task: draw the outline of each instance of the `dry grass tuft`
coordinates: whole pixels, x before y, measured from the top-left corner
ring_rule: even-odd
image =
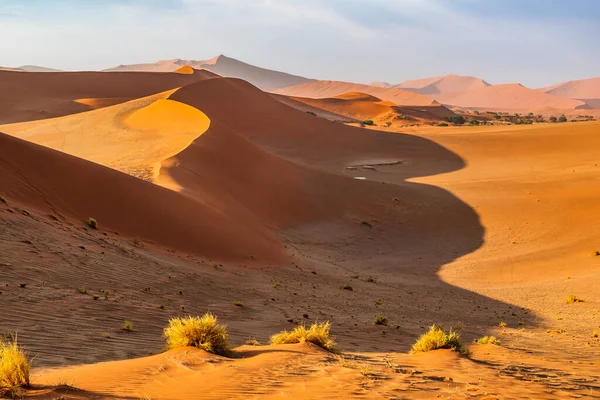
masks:
[[[467,355],[467,351],[460,342],[460,334],[450,329],[449,333],[445,331],[442,326],[434,325],[430,327],[429,331],[420,336],[416,342],[412,347],[410,353],[412,354],[430,351],[440,349],[450,349]]]
[[[97,228],[98,230],[98,225],[97,220],[91,217],[90,216],[87,223],[89,227],[96,230]]]
[[[16,339],[9,341],[0,339],[0,389],[12,389],[29,385],[30,363],[24,350],[19,347]]]
[[[476,342],[478,344],[484,345],[486,344],[499,345],[502,343],[494,336],[484,336],[484,337],[477,339]]]
[[[317,345],[328,351],[335,351],[335,344],[334,339],[330,334],[331,325],[329,321],[321,323],[314,323],[308,329],[305,325],[301,325],[290,331],[283,331],[270,337],[270,344],[291,344],[309,342]]]
[[[567,297],[566,302],[566,303],[570,304],[572,303],[576,303],[583,302],[583,300],[579,298],[576,295],[572,294],[571,294]]]
[[[124,321],[121,327],[121,329],[128,332],[132,332],[134,327],[134,326],[133,322],[129,321]]]
[[[376,325],[380,325],[387,326],[388,324],[388,319],[384,314],[380,314],[376,316],[374,322]]]
[[[226,356],[230,355],[231,351],[228,340],[228,333],[226,325],[221,325],[217,323],[217,317],[210,313],[206,313],[203,317],[194,317],[190,316],[183,318],[174,318],[169,321],[169,325],[164,330],[163,335],[166,340],[168,349],[191,346],[196,347],[215,354]]]

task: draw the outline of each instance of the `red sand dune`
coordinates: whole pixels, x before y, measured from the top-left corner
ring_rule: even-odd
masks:
[[[102,99],[111,98],[119,98],[125,101],[150,95],[183,86],[192,82],[215,77],[213,73],[206,71],[199,71],[193,75],[148,73],[124,73],[80,72],[33,73],[26,74],[15,72],[0,71],[0,85],[3,94],[0,98],[0,124],[19,122],[57,117],[89,110],[95,108],[76,101],[78,100],[96,98]],[[110,102],[105,104],[115,104]]]
[[[225,258],[249,261],[251,256],[267,262],[281,262],[284,258],[283,248],[278,239],[261,224],[248,218],[244,213],[231,207],[227,208],[227,213],[204,205],[196,200],[108,168],[0,133],[0,185],[3,189],[6,197],[30,207],[56,215],[63,215],[77,221],[87,221],[88,217],[97,218],[101,230],[115,230],[124,235],[143,238],[173,248],[208,257]]]
[[[501,85],[495,85],[456,94],[437,95],[436,97],[441,103],[460,107],[466,107],[484,109],[494,111],[522,111],[526,112],[530,111],[534,112],[539,109],[543,108],[560,109],[581,109],[587,107],[585,103],[581,101],[550,95],[542,92],[527,88],[519,84],[503,84]]]
[[[437,121],[453,115],[453,112],[441,105],[397,106],[393,103],[389,101],[384,101],[374,96],[364,93],[350,92],[332,98],[316,99],[297,97],[290,97],[296,101],[332,113],[350,118],[355,121],[373,120],[376,124],[389,122],[392,123],[402,121]]]
[[[600,99],[600,77],[586,79],[569,81],[541,89],[539,90],[546,93],[558,96],[581,100],[588,99]]]
[[[392,88],[385,88],[347,82],[335,81],[315,81],[280,89],[275,91],[275,93],[294,97],[317,98],[331,98],[349,92],[356,92],[369,94],[381,99],[393,102],[398,105],[429,105],[434,103],[434,101],[425,96],[402,89]]]
[[[186,65],[174,71],[175,73],[184,74],[190,75],[195,73],[195,70],[190,66]]]
[[[310,79],[281,72],[262,68],[251,65],[223,55],[220,55],[211,59],[199,61],[175,59],[171,60],[164,60],[153,63],[129,65],[121,65],[104,71],[111,72],[135,71],[156,72],[172,72],[177,70],[183,66],[189,66],[195,69],[202,69],[210,71],[224,77],[230,77],[243,79],[249,82],[263,90],[268,91],[312,81]]]
[[[484,88],[490,86],[490,84],[479,78],[467,76],[451,75],[414,80],[408,80],[392,87],[409,90],[414,92],[435,97],[435,95],[442,94],[464,92]]]

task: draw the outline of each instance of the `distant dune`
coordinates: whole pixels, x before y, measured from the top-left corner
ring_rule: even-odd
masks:
[[[584,102],[576,100],[563,98],[527,88],[519,84],[503,84],[501,85],[495,85],[456,94],[437,95],[437,98],[441,103],[454,106],[484,109],[494,111],[509,111],[534,112],[540,109],[580,109],[589,108]]]
[[[456,93],[480,89],[491,85],[485,81],[479,78],[469,76],[449,75],[444,76],[406,81],[392,87],[409,90],[419,94],[430,95],[437,99],[435,95],[441,94]]]
[[[559,84],[541,89],[540,90],[546,93],[558,96],[571,98],[574,99],[600,99],[600,77],[594,78],[569,81]]]
[[[200,61],[175,59],[159,61],[155,63],[128,65],[121,65],[104,71],[111,72],[139,71],[152,72],[174,72],[185,66],[191,67],[195,69],[204,69],[215,73],[221,76],[239,78],[247,81],[265,91],[270,91],[311,81],[310,79],[285,73],[253,66],[223,55],[220,55],[212,59]]]
[[[368,94],[356,92],[349,92],[332,98],[318,99],[295,97],[290,97],[295,101],[313,106],[313,107],[339,115],[343,115],[356,121],[373,120],[376,124],[389,123],[402,123],[414,121],[422,122],[425,121],[438,121],[453,115],[454,113],[442,105],[398,106],[391,102],[382,100],[374,96]]]
[[[380,99],[390,101],[397,105],[429,105],[434,103],[433,100],[420,94],[401,89],[393,88],[385,88],[339,81],[313,81],[307,83],[282,89],[276,90],[275,93],[296,97],[313,98],[330,98],[351,92],[365,93],[376,97]]]
[[[124,73],[81,72],[29,73],[0,71],[0,85],[2,92],[11,94],[0,96],[0,124],[12,123],[57,117],[90,110],[102,105],[110,105],[151,95],[180,87],[199,80],[212,78],[217,76],[208,71],[199,71],[192,75],[187,75],[175,73],[166,74],[148,73],[138,73],[134,74]]]
[[[61,70],[39,66],[33,65],[25,65],[18,68],[26,72],[62,72]]]

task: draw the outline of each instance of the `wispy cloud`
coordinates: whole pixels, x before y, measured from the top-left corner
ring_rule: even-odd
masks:
[[[478,75],[493,82],[521,81],[532,86],[540,86],[562,80],[597,74],[595,67],[600,61],[600,55],[593,51],[600,29],[594,17],[600,17],[600,1],[580,0],[575,7],[567,0],[556,0],[542,12],[532,6],[543,0],[504,0],[502,8],[493,0],[162,0],[27,0],[1,0],[0,5],[0,35],[11,40],[0,40],[0,65],[39,64],[66,69],[98,69],[125,63],[147,62],[167,58],[201,59],[224,53],[248,62],[312,77],[360,81],[379,80],[399,81],[404,79],[449,73]]]

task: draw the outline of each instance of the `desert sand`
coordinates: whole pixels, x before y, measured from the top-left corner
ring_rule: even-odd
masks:
[[[374,96],[380,99],[389,101],[398,105],[430,105],[434,103],[432,99],[420,94],[397,88],[389,88],[337,81],[314,81],[310,82],[275,90],[274,93],[295,97],[313,98],[317,99],[322,98],[329,98],[349,93],[363,93]]]
[[[329,119],[338,120],[339,118],[329,118],[329,114],[346,117],[345,122],[359,122],[370,120],[377,124],[395,124],[421,122],[439,122],[455,114],[449,109],[439,104],[412,106],[399,106],[389,101],[384,101],[374,96],[365,93],[349,92],[331,98],[317,99],[298,97],[291,97],[287,104],[293,107],[307,112],[310,111]],[[297,105],[298,103],[311,106],[311,109]],[[323,115],[324,110],[327,114]]]
[[[406,81],[392,87],[394,87],[409,90],[420,94],[429,95],[435,99],[438,94],[458,93],[485,88],[491,85],[482,79],[470,76],[448,75],[444,76]]]
[[[600,396],[600,341],[591,335],[600,328],[598,296],[600,213],[599,122],[475,127],[355,128],[292,108],[245,81],[196,71],[192,74],[158,73],[26,73],[31,79],[9,77],[13,98],[1,95],[2,110],[0,133],[0,196],[0,328],[18,332],[19,341],[34,357],[33,386],[21,394],[27,398],[99,399],[262,398],[476,398],[480,399],[594,397]],[[173,316],[200,315],[210,310],[228,325],[237,356],[228,359],[188,347],[164,352],[161,330]],[[267,346],[269,335],[305,323],[330,320],[341,356],[334,355],[310,344]],[[417,337],[432,323],[456,328],[472,354],[468,357],[446,349],[414,356],[407,353]],[[355,93],[341,97],[362,117],[391,99]],[[471,344],[473,340],[490,333],[501,339],[501,346]],[[153,166],[149,180],[130,175],[138,166]],[[390,318],[387,327],[373,324],[378,313]],[[86,226],[89,216],[98,219],[98,230]],[[568,295],[575,294],[584,302],[566,304]],[[130,332],[119,328],[126,319],[135,325]],[[251,337],[264,346],[243,345]],[[92,99],[123,99],[120,103]]]
[[[193,68],[199,70],[207,70],[224,77],[240,78],[249,82],[261,89],[267,91],[271,91],[312,81],[303,77],[254,66],[223,55],[219,55],[213,58],[201,61],[176,59],[168,60],[162,60],[154,63],[127,65],[122,65],[105,70],[107,72],[174,72],[184,67]]]

